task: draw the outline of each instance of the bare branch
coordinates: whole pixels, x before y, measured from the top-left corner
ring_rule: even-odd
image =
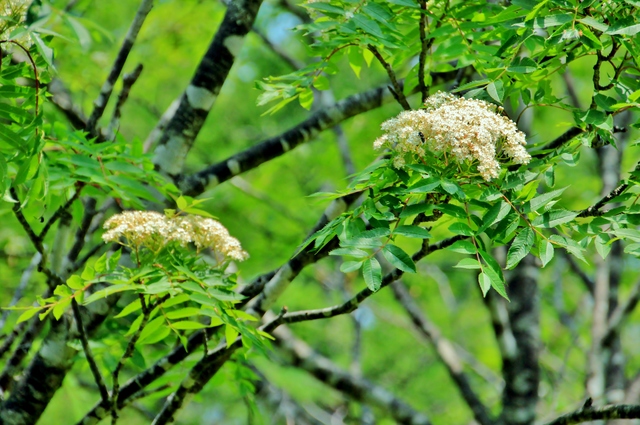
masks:
[[[402,424],[420,424],[427,425],[431,424],[430,420],[423,414],[417,411],[405,402],[394,395],[387,390],[365,379],[356,377],[341,369],[329,359],[319,354],[304,342],[294,337],[289,329],[281,327],[273,333],[277,338],[276,343],[285,353],[290,358],[293,365],[307,371],[319,380],[329,386],[360,402],[376,406],[391,415],[396,422]]]
[[[467,404],[472,411],[476,421],[482,425],[490,425],[495,424],[495,418],[492,418],[489,412],[472,388],[468,377],[463,370],[463,366],[454,346],[447,338],[443,337],[440,331],[435,324],[430,321],[410,295],[402,281],[399,280],[391,284],[392,289],[396,300],[400,303],[411,319],[415,327],[426,340],[432,345]]]
[[[373,54],[386,70],[389,77],[393,86],[393,89],[390,89],[395,98],[404,110],[411,110],[411,106],[409,105],[407,100],[403,92],[403,85],[399,83],[391,65],[387,62],[385,60],[375,46],[369,44],[367,47],[369,51]]]
[[[75,298],[72,298],[72,310],[76,321],[76,325],[83,349],[88,363],[96,384],[97,385],[103,401],[107,402],[109,399],[109,394],[90,347],[82,322],[80,308]]]
[[[562,416],[546,424],[547,425],[568,425],[597,420],[624,419],[636,419],[640,418],[640,405],[617,405],[599,409],[594,409],[590,407],[582,408],[574,412]]]
[[[114,138],[119,126],[122,111],[121,110],[128,97],[132,87],[139,77],[143,69],[142,64],[138,64],[134,70],[130,73],[125,74],[123,77],[123,86],[116,103],[111,121],[106,131],[107,137],[110,140]]]
[[[391,101],[393,98],[386,87],[379,87],[368,91],[348,97],[329,107],[321,109],[312,114],[307,120],[279,135],[263,141],[244,151],[234,155],[195,174],[184,178],[179,185],[182,191],[189,196],[195,196],[202,193],[206,188],[215,186],[237,175],[257,167],[270,160],[278,157],[311,140],[319,133],[334,126],[347,119],[380,106]]]
[[[94,137],[98,137],[97,127],[97,123],[103,114],[116,82],[120,75],[130,52],[132,49],[141,28],[148,14],[153,6],[154,0],[142,0],[137,12],[131,24],[107,78],[101,89],[100,93],[94,103],[94,109],[88,120],[86,129]]]
[[[178,108],[168,124],[156,147],[153,161],[164,172],[171,176],[177,177],[181,173],[185,159],[202,127],[234,62],[242,47],[246,35],[252,27],[262,0],[238,0],[230,3],[224,18],[207,51],[202,58],[190,83],[181,98]]]

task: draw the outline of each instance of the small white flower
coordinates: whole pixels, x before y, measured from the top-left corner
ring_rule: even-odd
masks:
[[[459,98],[449,93],[439,92],[425,100],[425,109],[401,112],[397,117],[384,122],[381,127],[386,133],[374,142],[374,149],[390,148],[393,155],[393,163],[396,168],[404,166],[407,154],[421,158],[425,156],[425,149],[437,154],[448,152],[459,162],[478,160],[478,171],[486,181],[499,177],[500,165],[496,158],[497,154],[496,145],[500,145],[500,151],[512,159],[515,163],[526,164],[532,159],[525,148],[526,142],[524,133],[518,130],[514,122],[497,112],[498,108],[490,103],[480,100]]]

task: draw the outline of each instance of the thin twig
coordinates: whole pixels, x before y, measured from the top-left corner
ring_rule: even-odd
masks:
[[[393,86],[392,92],[396,99],[405,110],[412,110],[403,92],[403,88],[398,82],[397,78],[393,69],[389,63],[384,59],[376,47],[370,44],[367,47],[373,54],[385,69],[390,79]]]
[[[93,137],[97,137],[97,123],[103,114],[116,82],[121,73],[125,63],[141,28],[148,14],[153,6],[154,0],[142,0],[137,12],[131,24],[107,78],[101,89],[100,93],[94,103],[94,108],[92,113],[87,122],[87,130]]]
[[[111,121],[106,131],[107,137],[111,140],[115,137],[115,133],[118,129],[122,111],[121,110],[129,95],[132,87],[139,77],[143,69],[142,64],[138,64],[132,72],[128,73],[123,76],[123,86],[116,103]]]
[[[590,421],[598,420],[621,419],[636,419],[640,418],[640,405],[616,405],[599,409],[594,409],[590,406],[582,408],[574,412],[562,416],[546,424],[547,425],[570,425]]]
[[[43,240],[54,223],[59,219],[65,215],[70,207],[79,197],[81,191],[85,184],[81,182],[78,182],[75,193],[72,196],[64,205],[60,206],[52,216],[45,224],[42,230],[39,235],[39,239]]]
[[[89,344],[82,321],[81,312],[78,303],[74,297],[72,300],[72,308],[75,319],[79,337],[81,341],[84,352],[91,371],[93,375],[95,382],[97,385],[103,401],[107,402],[109,399],[109,394],[90,347]]]
[[[117,413],[118,407],[119,383],[119,375],[125,363],[133,354],[135,345],[148,321],[152,309],[146,305],[143,294],[139,294],[143,316],[141,323],[137,330],[131,338],[112,375],[113,385],[111,399],[111,409],[112,425],[116,424],[118,417]]]

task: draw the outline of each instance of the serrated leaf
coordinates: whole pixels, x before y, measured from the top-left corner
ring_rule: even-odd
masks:
[[[361,29],[367,33],[372,35],[381,39],[385,38],[378,24],[374,21],[360,14],[356,14],[352,19],[356,26]]]
[[[449,226],[448,230],[453,233],[456,234],[466,236],[473,236],[475,233],[469,226],[468,224],[460,222],[456,222]]]
[[[386,244],[383,249],[382,252],[384,256],[392,265],[400,270],[407,272],[414,273],[416,272],[416,268],[415,264],[409,255],[403,250],[399,247],[391,244]]]
[[[571,221],[576,218],[579,213],[561,209],[557,209],[546,212],[540,216],[535,218],[532,223],[535,227],[552,228],[557,226]]]
[[[330,84],[328,78],[322,75],[321,75],[317,77],[316,78],[313,83],[314,88],[321,91],[330,89]]]
[[[477,234],[482,232],[493,225],[499,222],[507,216],[511,210],[511,206],[507,202],[501,201],[501,202],[494,204],[485,214],[482,219],[483,225],[478,229]]]
[[[314,97],[313,92],[311,89],[307,88],[302,91],[299,96],[299,102],[301,106],[305,109],[310,110],[312,105],[313,105]]]
[[[417,226],[406,225],[402,225],[394,229],[393,234],[401,235],[406,237],[413,238],[426,239],[431,238],[430,233],[424,228]]]
[[[366,284],[369,289],[374,292],[380,288],[382,280],[381,267],[378,261],[374,258],[371,258],[364,261],[363,266],[363,276]]]
[[[461,207],[456,205],[448,204],[442,204],[437,206],[436,204],[435,209],[442,211],[443,213],[457,218],[466,219],[468,216],[466,211]]]
[[[544,267],[553,259],[554,255],[554,248],[552,243],[547,240],[545,240],[540,243],[539,252],[539,256],[542,263],[542,267]]]
[[[354,239],[368,239],[377,238],[381,237],[388,236],[391,232],[389,228],[372,228],[374,229],[367,230],[361,233],[354,235]]]
[[[533,230],[529,227],[524,227],[521,232],[517,234],[508,251],[506,269],[512,269],[530,252],[535,240],[535,235]]]
[[[551,235],[549,239],[559,245],[563,247],[568,252],[575,256],[575,257],[588,264],[588,262],[585,258],[583,254],[584,248],[575,241],[571,239],[558,235]]]
[[[486,265],[483,269],[483,272],[486,273],[490,280],[492,288],[502,296],[506,299],[509,300],[505,287],[505,283],[501,268],[495,259],[489,254],[483,250],[479,249],[478,251],[484,261],[485,261]]]
[[[539,195],[533,198],[526,204],[524,208],[524,212],[531,212],[536,211],[542,207],[546,205],[552,200],[560,196],[569,186]]]

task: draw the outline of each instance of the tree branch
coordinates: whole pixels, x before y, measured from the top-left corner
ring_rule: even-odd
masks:
[[[441,361],[444,365],[455,384],[456,384],[461,395],[471,410],[476,421],[482,425],[491,425],[495,424],[495,418],[491,417],[490,413],[472,388],[468,377],[464,372],[462,363],[453,345],[447,338],[443,337],[440,331],[435,324],[430,321],[410,295],[402,281],[399,280],[392,283],[391,285],[395,298],[402,306],[410,318],[414,326],[419,332],[433,347]]]
[[[92,137],[98,137],[97,127],[97,123],[103,114],[116,82],[120,75],[130,52],[132,49],[141,28],[148,14],[153,6],[154,0],[142,0],[137,12],[131,24],[107,78],[101,89],[100,93],[94,103],[94,108],[92,113],[87,122],[86,128]]]
[[[215,186],[237,175],[257,167],[270,160],[278,157],[311,140],[319,133],[334,126],[347,119],[376,108],[391,101],[393,98],[386,87],[379,87],[368,91],[348,97],[329,107],[321,109],[312,114],[309,118],[296,126],[279,135],[261,142],[246,150],[208,167],[195,174],[185,177],[179,182],[179,186],[184,193],[190,196],[196,196],[202,193],[208,186]]]
[[[281,327],[273,333],[277,337],[276,344],[291,360],[291,364],[308,372],[328,386],[332,387],[353,399],[379,408],[393,417],[396,423],[402,424],[427,425],[431,424],[430,420],[423,414],[417,411],[408,404],[394,395],[384,388],[362,378],[355,377],[340,368],[329,359],[319,354],[304,342],[294,337],[289,329]]]
[[[636,419],[640,418],[640,405],[617,405],[599,409],[594,409],[590,407],[580,409],[574,412],[562,416],[544,425],[570,425],[590,421],[599,420],[622,419]]]
[[[89,344],[82,322],[80,308],[75,298],[72,298],[72,309],[76,323],[76,325],[83,349],[88,363],[96,384],[97,385],[103,401],[109,401],[109,396],[108,391],[91,350]]]
[[[176,177],[180,175],[186,157],[202,127],[239,52],[242,47],[246,35],[252,27],[262,0],[238,0],[230,3],[224,18],[207,51],[202,58],[190,83],[181,98],[178,108],[165,129],[155,150],[153,161],[161,170],[171,176]]]

